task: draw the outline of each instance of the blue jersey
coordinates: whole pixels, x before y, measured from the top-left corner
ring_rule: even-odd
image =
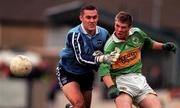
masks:
[[[88,36],[87,32],[84,29],[82,25],[82,24],[79,25],[73,28],[69,31],[67,35],[65,44],[65,48],[62,49],[59,54],[61,59],[59,63],[66,71],[75,74],[82,74],[90,72],[92,72],[92,70],[97,70],[98,66],[98,65],[95,59],[95,56],[93,56],[93,53],[98,50],[103,52],[103,50],[105,43],[109,37],[109,34],[107,30],[101,27],[97,26],[96,29],[96,34],[93,36]]]

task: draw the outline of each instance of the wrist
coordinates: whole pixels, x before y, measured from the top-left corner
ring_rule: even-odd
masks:
[[[112,84],[114,85],[111,85],[107,88],[109,89],[116,88],[116,85]]]
[[[165,50],[167,49],[166,43],[163,43],[162,45],[162,49]]]
[[[120,91],[117,89],[116,85],[111,85],[108,89],[108,96],[113,99],[119,96]]]
[[[104,55],[101,55],[96,57],[96,62],[99,63],[103,63]]]

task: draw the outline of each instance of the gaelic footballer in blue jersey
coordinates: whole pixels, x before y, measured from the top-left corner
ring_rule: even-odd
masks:
[[[115,61],[115,59],[110,55],[103,55],[103,49],[106,41],[109,37],[109,34],[107,30],[99,26],[97,26],[98,17],[98,12],[95,6],[89,5],[91,6],[86,6],[81,9],[79,18],[81,22],[82,23],[78,25],[70,30],[69,31],[66,37],[65,43],[65,47],[61,50],[59,54],[61,58],[57,68],[57,76],[58,80],[63,92],[74,108],[90,108],[92,92],[92,88],[94,77],[94,71],[97,71],[99,64],[100,63],[104,62],[105,63],[110,63]]]

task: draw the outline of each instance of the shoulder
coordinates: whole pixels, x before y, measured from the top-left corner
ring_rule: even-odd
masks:
[[[70,29],[67,34],[68,39],[69,38],[75,35],[76,37],[78,35],[79,37],[81,33],[80,29],[80,25],[79,25],[75,27]]]
[[[98,26],[97,27],[99,31],[99,32],[103,32],[104,33],[109,34],[108,30],[102,27]]]
[[[75,27],[70,29],[68,32],[68,34],[75,32],[75,33],[79,33],[80,32],[79,28],[80,30],[80,25],[79,25]]]
[[[81,35],[80,31],[78,26],[77,26],[73,28],[68,31],[67,36],[66,35],[67,40],[71,41],[75,39],[80,39]]]
[[[136,33],[140,34],[142,36],[147,36],[147,35],[144,31],[137,27],[132,27],[129,31],[129,35],[132,35]]]

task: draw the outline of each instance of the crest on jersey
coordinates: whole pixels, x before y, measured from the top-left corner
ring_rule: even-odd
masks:
[[[139,42],[139,38],[137,36],[133,36],[132,38],[132,42],[135,44],[138,44]]]
[[[103,41],[100,39],[97,40],[97,45],[100,46],[103,44]]]

